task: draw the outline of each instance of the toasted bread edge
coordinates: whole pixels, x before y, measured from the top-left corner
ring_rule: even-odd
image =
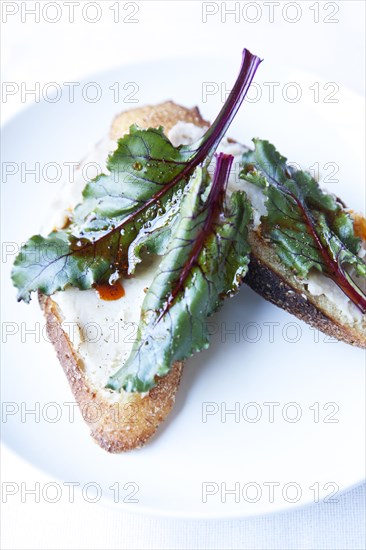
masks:
[[[75,350],[67,335],[62,328],[62,313],[56,303],[51,298],[39,294],[39,301],[46,318],[47,334],[54,347],[84,419],[91,429],[91,435],[102,448],[113,453],[117,453],[141,447],[156,431],[160,423],[166,418],[173,406],[184,363],[176,362],[169,374],[159,380],[158,384],[146,395],[142,396],[140,394],[121,392],[118,401],[108,399],[103,393],[103,389],[92,385],[85,373],[82,360]]]
[[[248,273],[243,281],[265,299],[287,311],[308,324],[333,338],[361,348],[366,348],[366,332],[349,323],[345,323],[336,313],[333,303],[324,297],[320,298],[306,291],[294,275],[278,261],[274,247],[264,242],[255,232],[250,231],[250,239],[252,250]]]

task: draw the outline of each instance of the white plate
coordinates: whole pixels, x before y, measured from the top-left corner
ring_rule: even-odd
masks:
[[[3,346],[2,387],[3,401],[20,410],[2,419],[3,441],[14,451],[59,480],[99,484],[104,501],[123,509],[184,517],[240,517],[287,509],[332,496],[364,479],[364,351],[331,341],[288,314],[264,301],[244,286],[236,298],[227,302],[213,321],[217,329],[210,349],[187,362],[174,410],[155,438],[144,449],[122,455],[109,455],[93,443],[79,414],[70,422],[69,410],[73,397],[51,346],[42,336],[25,335],[24,328],[45,325],[35,299],[30,306],[17,303],[9,278],[12,256],[3,258],[3,331],[16,331]],[[199,104],[205,117],[212,119],[221,106],[219,94],[202,103],[202,82],[233,83],[240,60],[239,54],[231,60],[177,60],[126,67],[93,77],[102,89],[102,99],[96,103],[86,103],[78,92],[72,104],[65,95],[56,103],[41,102],[24,111],[5,126],[3,137],[3,162],[25,163],[28,168],[35,163],[78,161],[106,132],[114,113],[137,104],[115,104],[109,87],[115,83],[135,82],[139,85],[138,104],[153,103],[171,98],[188,106]],[[229,133],[246,144],[254,135],[272,140],[289,158],[307,168],[317,163],[325,175],[331,175],[334,161],[339,165],[338,182],[326,184],[357,210],[364,205],[363,170],[364,135],[362,129],[362,100],[345,90],[338,90],[339,103],[324,103],[323,83],[319,78],[262,63],[255,80],[261,85],[262,99],[255,103],[245,102]],[[60,183],[35,182],[31,174],[22,182],[19,174],[2,183],[3,195],[2,207],[3,241],[19,243],[36,232]],[[302,99],[295,103],[283,101],[281,93],[284,84],[295,81],[302,88]],[[263,82],[280,82],[274,102],[268,100],[268,87]],[[315,81],[320,83],[320,101],[315,104],[310,87]],[[29,414],[22,418],[21,412],[36,406],[40,407],[40,419]],[[112,487],[116,482],[121,486],[120,503],[115,503]],[[125,483],[138,484],[137,502],[128,502],[133,486]],[[229,410],[238,407],[239,415],[230,414],[222,421],[225,408]],[[50,421],[57,411],[62,417],[56,422]],[[203,421],[203,410],[213,412]],[[274,410],[273,422],[270,417],[270,407]],[[298,422],[289,421],[298,415]]]

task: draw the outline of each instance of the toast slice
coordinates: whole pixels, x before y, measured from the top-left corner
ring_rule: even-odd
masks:
[[[269,301],[294,315],[301,320],[331,337],[359,347],[366,348],[366,315],[361,315],[332,281],[327,281],[324,275],[313,275],[326,286],[324,290],[329,291],[329,287],[335,293],[335,299],[331,299],[322,293],[316,295],[309,291],[309,282],[303,282],[281,263],[273,247],[262,239],[257,232],[251,230],[249,240],[252,250],[249,268],[245,281],[253,290]],[[318,292],[321,291],[321,285],[317,284]]]
[[[102,448],[110,452],[121,452],[139,447],[146,443],[169,413],[173,406],[183,367],[181,362],[175,364],[169,374],[160,380],[156,387],[146,394],[126,393],[115,394],[104,388],[108,373],[113,367],[113,360],[101,378],[97,365],[90,367],[90,355],[97,355],[93,350],[81,351],[83,336],[73,337],[64,329],[65,321],[79,324],[85,319],[84,306],[90,302],[89,319],[116,320],[122,312],[108,302],[100,304],[94,290],[80,291],[76,289],[67,289],[61,293],[48,297],[40,295],[39,300],[45,315],[49,337],[53,343],[74,395],[91,430],[91,435]],[[325,333],[351,344],[366,347],[366,316],[354,311],[336,287],[329,296],[321,292],[317,295],[311,292],[311,281],[302,281],[281,264],[273,246],[262,238],[254,226],[250,231],[249,239],[252,247],[251,261],[245,282],[263,297]],[[119,115],[114,119],[110,132],[111,143],[115,143],[118,138],[127,133],[131,124],[136,124],[143,128],[163,126],[170,139],[174,144],[191,142],[202,134],[208,124],[201,116],[197,108],[187,109],[170,101],[159,105],[134,109]],[[239,161],[245,147],[231,140],[226,140],[219,148],[232,155]],[[255,209],[256,201],[251,185],[232,177],[228,187],[229,193],[239,186],[246,189]],[[108,343],[99,359],[104,366],[109,360],[109,335],[103,339]],[[142,281],[138,289],[131,288],[138,300],[143,301],[143,286],[146,282]],[[138,321],[139,308],[135,301],[133,318]],[[125,283],[133,285],[139,278],[138,271],[136,277]],[[325,285],[329,280],[320,274],[320,282]]]
[[[91,301],[97,300],[94,289],[81,292],[74,289],[68,289],[51,297],[39,294],[39,302],[46,318],[47,330],[49,337],[55,348],[76,400],[96,442],[104,449],[110,452],[117,453],[137,448],[145,444],[156,431],[160,423],[166,418],[173,406],[183,367],[181,362],[175,363],[169,374],[162,378],[156,386],[146,394],[121,392],[115,399],[117,394],[104,390],[104,383],[98,383],[95,376],[91,376],[87,355],[79,352],[77,342],[64,327],[69,323],[75,323],[75,318],[70,311],[70,304],[65,308],[65,298],[76,294],[76,300],[80,301],[81,294]],[[139,108],[120,114],[114,119],[110,132],[110,140],[114,142],[129,131],[130,124],[137,124],[143,128],[163,126],[168,133],[177,123],[186,123],[190,130],[208,127],[208,123],[201,117],[197,108],[187,109],[169,101],[157,106]],[[95,306],[103,305],[103,311],[111,318],[114,314],[109,311],[115,306],[110,301]],[[94,309],[94,315],[98,316],[99,310]],[[142,302],[143,296],[140,292],[139,298]],[[90,317],[94,318],[92,310]],[[73,309],[78,309],[74,304]],[[185,138],[181,135],[180,140]]]

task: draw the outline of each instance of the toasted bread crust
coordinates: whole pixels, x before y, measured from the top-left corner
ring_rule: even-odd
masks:
[[[183,367],[183,362],[176,362],[169,374],[159,380],[157,386],[145,395],[122,392],[115,401],[111,399],[106,390],[94,386],[86,375],[82,361],[62,327],[62,312],[53,299],[39,294],[39,301],[45,315],[48,335],[55,348],[76,400],[79,405],[84,419],[90,427],[92,437],[104,449],[113,453],[117,453],[141,447],[149,440],[172,409],[178,388]],[[178,121],[191,122],[197,126],[209,125],[201,116],[197,108],[188,109],[167,101],[160,105],[143,107],[122,113],[114,119],[109,136],[115,140],[127,133],[131,124],[137,124],[142,128],[163,126],[167,133]]]
[[[349,324],[341,323],[339,319],[327,312],[323,301],[306,291],[289,271],[276,261],[273,246],[267,244],[252,231],[250,235],[252,250],[248,273],[244,280],[253,290],[272,303],[294,315],[301,320],[334,338],[359,347],[366,348],[366,332]]]
[[[357,332],[340,325],[331,319],[310,301],[289,284],[280,276],[270,269],[252,254],[250,262],[250,269],[245,279],[245,283],[264,298],[272,303],[294,315],[301,320],[330,336],[347,343],[365,348],[366,343]]]
[[[197,126],[209,126],[209,123],[202,118],[197,107],[190,109],[178,105],[171,101],[167,101],[158,105],[141,107],[124,112],[116,116],[112,124],[110,132],[110,138],[115,141],[128,132],[131,125],[135,124],[143,128],[163,126],[165,133],[169,132],[177,122],[182,121],[193,124]]]
[[[82,361],[62,327],[62,314],[57,305],[51,298],[40,294],[39,301],[45,315],[48,336],[54,346],[75,398],[81,410],[84,419],[90,426],[92,436],[103,449],[116,453],[133,449],[142,446],[155,432],[160,424],[170,412],[175,400],[175,395],[178,388],[183,365],[180,361],[175,363],[169,374],[160,380],[156,387],[144,396],[122,392],[117,401],[112,401],[103,394],[103,390],[92,385],[85,374]]]

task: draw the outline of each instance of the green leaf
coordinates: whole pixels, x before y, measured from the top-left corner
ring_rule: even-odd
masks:
[[[131,274],[140,260],[140,253],[146,242],[146,248],[154,252],[164,252],[170,233],[169,227],[177,212],[187,176],[179,177],[192,159],[192,152],[183,147],[173,147],[161,129],[140,130],[136,127],[131,127],[130,133],[119,140],[118,147],[108,160],[109,175],[102,174],[86,186],[83,192],[83,201],[76,206],[66,229],[51,233],[47,238],[39,236],[32,237],[22,249],[14,264],[12,275],[13,282],[19,289],[18,299],[28,302],[32,291],[39,290],[48,295],[71,285],[84,290],[96,283],[107,282],[113,274]],[[158,240],[153,239],[156,233]]]
[[[83,201],[75,209],[72,219],[74,236],[96,240],[102,237],[114,227],[125,221],[123,228],[129,242],[132,242],[143,222],[157,222],[157,227],[164,226],[167,218],[173,217],[178,205],[177,195],[181,194],[185,181],[185,174],[179,177],[193,156],[192,152],[185,147],[174,147],[163,133],[163,128],[143,130],[131,125],[129,133],[119,140],[117,149],[110,156],[107,163],[108,175],[103,174],[87,184],[83,192]],[[173,188],[168,186],[173,180],[176,184]],[[156,200],[148,204],[151,198],[156,196]],[[152,226],[148,225],[145,229],[151,231]],[[134,215],[128,220],[130,213]],[[132,264],[130,272],[135,268]]]
[[[244,49],[241,68],[231,93],[213,124],[202,138],[192,145],[175,147],[164,134],[162,128],[144,130],[132,125],[129,133],[119,140],[117,149],[109,158],[107,166],[109,173],[100,175],[85,186],[81,203],[74,209],[67,227],[46,237],[36,236],[31,238],[22,249],[15,261],[12,273],[13,284],[18,288],[18,300],[30,301],[31,293],[39,289],[48,296],[71,285],[81,289],[87,289],[98,283],[107,283],[121,276],[133,274],[137,263],[141,261],[142,250],[157,254],[164,254],[172,232],[183,192],[197,166],[208,164],[243,101],[260,62],[259,58]]]
[[[261,188],[266,197],[267,215],[261,218],[260,233],[275,244],[278,256],[286,266],[302,278],[306,278],[313,267],[331,278],[359,308],[362,312],[366,314],[366,297],[346,272],[347,265],[353,265],[357,274],[362,277],[366,276],[366,265],[357,255],[362,241],[355,236],[352,219],[335,197],[323,191],[309,173],[297,170],[287,164],[287,159],[277,152],[274,146],[267,141],[254,139],[255,149],[244,153],[241,178]]]
[[[138,333],[130,357],[120,370],[110,378],[107,387],[117,390],[123,388],[128,391],[148,392],[156,383],[156,377],[165,375],[175,361],[182,360],[209,346],[209,338],[206,319],[221,306],[223,297],[235,294],[247,270],[249,259],[249,247],[247,243],[247,227],[251,214],[251,208],[243,192],[237,192],[232,195],[228,206],[224,207],[223,198],[232,158],[221,154],[218,159],[215,172],[209,193],[205,193],[208,178],[206,170],[199,167],[182,202],[177,224],[167,252],[161,262],[143,303]]]

